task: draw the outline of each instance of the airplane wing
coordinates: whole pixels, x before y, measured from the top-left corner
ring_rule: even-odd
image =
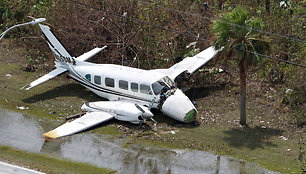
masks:
[[[99,124],[107,121],[113,118],[113,115],[110,114],[105,112],[100,111],[98,112],[89,112],[87,113],[83,116],[75,120],[64,124],[55,129],[44,134],[43,135],[48,138],[57,138],[69,135],[80,132],[91,127],[95,126]]]
[[[58,67],[56,69],[43,76],[27,85],[21,88],[22,89],[26,88],[26,90],[28,90],[45,82],[67,71],[68,71],[67,69]]]
[[[161,69],[155,70],[165,74],[166,74],[173,80],[179,75],[184,72],[186,71],[190,74],[192,74],[194,73],[209,61],[216,55],[218,51],[213,48],[215,47],[212,46],[204,50],[196,55],[192,57],[188,57],[184,58],[181,62],[177,63],[168,69]]]
[[[108,47],[106,46],[105,46],[101,48],[95,48],[90,51],[85,53],[78,57],[76,59],[80,61],[85,61],[92,57],[106,48]]]

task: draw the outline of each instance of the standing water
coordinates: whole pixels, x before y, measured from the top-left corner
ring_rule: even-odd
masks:
[[[50,129],[55,127],[56,122],[44,121],[39,121],[35,118],[30,116],[25,116],[19,113],[8,111],[0,108],[0,145],[10,146],[20,150],[38,153],[46,153],[66,158],[72,161],[83,162],[96,166],[115,170],[119,173],[125,173],[142,174],[146,173],[155,174],[163,173],[172,174],[186,173],[190,174],[215,173],[213,174],[224,173],[276,173],[262,168],[254,164],[250,163],[226,156],[220,156],[203,151],[193,150],[169,149],[152,146],[132,145],[124,148],[125,140],[109,138],[105,135],[94,134],[86,132],[63,138],[57,141],[52,141],[46,142],[42,134]]]

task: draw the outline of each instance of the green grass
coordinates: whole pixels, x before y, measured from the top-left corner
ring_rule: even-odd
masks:
[[[155,145],[173,148],[185,148],[201,150],[212,152],[221,155],[228,155],[251,162],[257,163],[261,166],[270,170],[279,171],[285,173],[301,173],[301,167],[304,162],[297,161],[299,155],[298,148],[298,140],[301,135],[290,132],[290,130],[278,128],[262,128],[256,125],[259,121],[257,115],[261,116],[265,123],[273,119],[275,113],[269,112],[265,112],[265,108],[261,109],[260,114],[251,107],[248,117],[252,121],[249,128],[240,129],[238,124],[228,122],[238,118],[237,96],[228,96],[226,91],[216,91],[211,93],[206,97],[197,99],[199,113],[198,117],[208,117],[213,115],[211,114],[219,115],[216,122],[210,121],[204,122],[198,127],[187,125],[180,127],[175,126],[175,124],[181,124],[169,118],[157,115],[155,119],[159,122],[159,126],[156,132],[150,130],[142,132],[136,126],[125,123],[114,121],[92,130],[93,132],[103,134],[109,134],[115,137],[130,134],[128,144],[139,143],[150,145]],[[17,65],[0,62],[0,105],[4,108],[33,115],[40,118],[51,119],[57,119],[80,112],[80,108],[83,103],[89,101],[96,101],[103,100],[76,83],[61,76],[54,79],[28,91],[20,91],[19,88],[31,82],[45,73],[41,71],[30,73],[21,71],[21,67]],[[50,159],[46,156],[17,151],[3,146],[0,152],[0,157],[13,162],[15,157],[19,163],[27,165],[31,164],[27,158],[35,160],[41,158]],[[179,131],[174,135],[167,133],[160,133],[164,130],[163,126],[168,131],[174,129]],[[123,132],[119,130],[118,125],[129,128],[128,132]],[[18,106],[26,106],[30,109],[21,111],[16,108]],[[290,136],[289,140],[285,141],[278,137],[282,135]],[[57,168],[56,165],[63,166],[54,158],[53,168]],[[63,173],[66,169],[59,167],[55,173]],[[42,165],[37,168],[45,169],[48,165]],[[66,161],[67,166],[71,164],[78,166],[77,164]],[[52,111],[56,111],[54,115],[48,113]],[[214,98],[209,96],[217,96],[220,98]],[[5,77],[9,73],[11,77]]]
[[[43,172],[50,174],[56,174],[60,173],[65,174],[100,174],[108,174],[115,173],[117,172],[113,171],[96,167],[83,163],[73,162],[61,159],[57,159],[46,155],[29,153],[27,152],[19,151],[9,147],[1,146],[0,147],[0,159],[5,159],[5,160],[10,162],[14,162],[14,164],[19,164],[25,166],[28,168],[34,169],[38,169]]]
[[[137,143],[145,143],[150,146],[154,145],[163,146],[169,148],[185,148],[202,150],[222,155],[228,155],[250,162],[256,163],[267,169],[284,173],[301,173],[301,163],[297,160],[298,148],[296,146],[297,140],[284,141],[278,138],[283,132],[281,130],[273,129],[264,129],[257,127],[246,128],[242,129],[238,128],[230,128],[232,129],[210,126],[200,126],[195,128],[182,128],[174,135],[170,134],[160,135],[162,137],[157,139],[151,137],[149,138],[141,138],[137,139]],[[289,152],[286,150],[291,149]]]
[[[16,106],[28,106],[29,108],[27,112],[38,117],[49,118],[53,119],[59,116],[64,116],[68,114],[74,114],[80,112],[80,107],[88,98],[94,95],[79,85],[71,81],[67,81],[64,77],[59,77],[54,79],[28,91],[24,90],[20,90],[20,88],[33,81],[44,74],[43,72],[39,71],[34,73],[24,72],[21,71],[21,67],[11,64],[7,64],[0,62],[1,92],[0,103],[3,107],[7,109],[16,110]],[[49,115],[50,111],[54,111],[57,113],[54,115]],[[10,74],[12,77],[6,77],[6,74]],[[77,93],[75,92],[80,91]]]

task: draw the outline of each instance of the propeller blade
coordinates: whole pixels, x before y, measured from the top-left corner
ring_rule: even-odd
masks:
[[[152,118],[154,117],[150,117],[150,120],[155,124],[159,123],[157,121]]]
[[[148,107],[148,108],[150,111],[153,105],[153,103],[154,103],[156,98],[154,97]]]
[[[137,104],[135,104],[136,108],[138,109],[143,113],[145,113],[145,111]]]

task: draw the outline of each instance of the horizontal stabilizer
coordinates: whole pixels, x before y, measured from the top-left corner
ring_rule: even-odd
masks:
[[[106,48],[108,47],[106,46],[105,46],[101,48],[95,48],[90,51],[85,53],[78,57],[76,59],[80,61],[85,61],[92,57]]]
[[[59,67],[45,75],[36,80],[25,86],[20,89],[22,89],[26,88],[26,90],[28,90],[45,82],[65,72],[69,70],[66,70],[68,69],[62,68]]]
[[[91,113],[87,113],[83,116],[71,122],[68,122],[57,128],[44,134],[43,135],[48,138],[57,138],[69,135],[80,132],[87,129],[97,125],[101,123],[105,122],[113,118],[114,117],[110,114],[105,112],[89,112]]]

